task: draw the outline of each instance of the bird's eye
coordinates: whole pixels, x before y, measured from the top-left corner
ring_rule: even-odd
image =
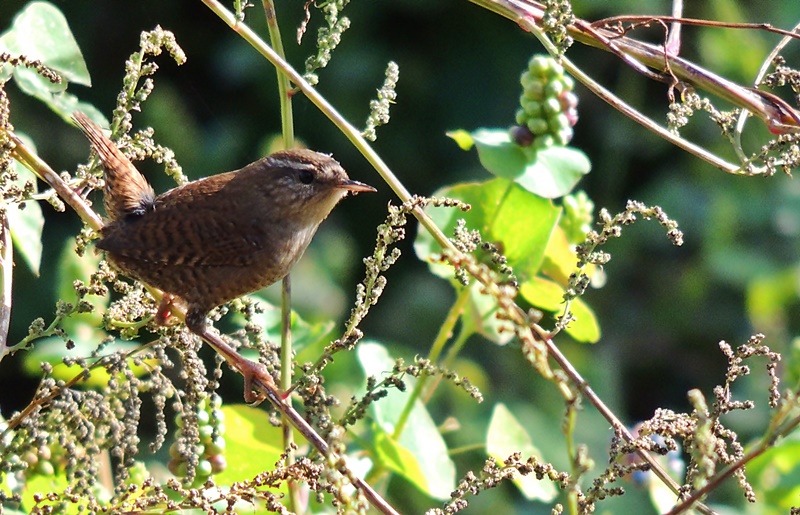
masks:
[[[298,175],[300,182],[304,184],[308,184],[312,183],[314,179],[314,175],[311,171],[305,170],[301,170]]]

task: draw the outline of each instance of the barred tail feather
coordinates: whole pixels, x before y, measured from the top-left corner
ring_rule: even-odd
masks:
[[[145,178],[136,168],[133,164],[102,131],[99,127],[82,112],[75,112],[73,118],[96,151],[104,167],[105,188],[104,193],[104,202],[107,216],[112,220],[132,216],[142,215],[152,207],[155,196],[154,191]]]

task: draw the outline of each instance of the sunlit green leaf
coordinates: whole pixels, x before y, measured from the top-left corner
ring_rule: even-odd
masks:
[[[89,357],[106,335],[95,327],[82,323],[73,325],[73,331],[69,334],[75,343],[74,349],[67,350],[63,339],[56,337],[43,338],[35,342],[33,350],[24,355],[24,368],[33,378],[42,376],[41,363],[46,362],[52,365],[52,377],[58,380],[69,381],[82,374],[83,368],[78,365],[64,365],[63,360],[64,356]],[[97,367],[90,371],[90,376],[78,382],[75,386],[93,389],[100,389],[106,387],[111,377],[104,367]],[[149,373],[152,367],[158,364],[156,359],[144,360],[144,364],[136,364],[132,357],[128,362],[130,369],[136,377],[141,377]],[[104,347],[104,355],[120,352],[128,353],[135,350],[140,346],[134,343],[117,341]],[[117,379],[123,379],[123,375],[119,375]]]
[[[536,160],[528,165],[524,174],[516,180],[522,187],[531,192],[546,198],[556,198],[566,195],[572,190],[582,177],[590,171],[591,164],[587,157],[580,151],[569,147],[553,146],[537,151]]]
[[[468,306],[462,317],[463,331],[479,334],[500,345],[505,345],[514,338],[513,326],[506,320],[497,317],[497,302],[494,297],[481,293],[482,285],[476,281],[470,284],[470,298]]]
[[[293,311],[291,320],[292,344],[294,350],[298,352],[310,345],[314,344],[329,333],[335,325],[333,321],[328,320],[311,324],[305,320],[297,313]],[[269,303],[258,296],[252,296],[258,300],[261,306],[261,311],[253,315],[252,322],[264,329],[268,339],[279,342],[281,329],[281,309]],[[234,319],[239,323],[244,323],[244,317],[238,313]]]
[[[551,201],[532,194],[510,180],[497,178],[483,183],[468,183],[447,187],[438,191],[433,195],[457,198],[471,204],[472,209],[466,213],[457,209],[431,208],[427,210],[434,221],[446,234],[452,235],[458,220],[464,218],[469,230],[478,229],[483,239],[497,245],[516,274],[522,278],[535,275],[541,265],[548,240],[557,222],[560,211]],[[453,277],[452,268],[439,265],[439,247],[426,231],[420,230],[415,243],[415,249],[419,258],[429,263],[433,272],[445,277]]]
[[[793,436],[788,439],[782,440],[749,463],[747,469],[748,479],[751,483],[760,502],[777,508],[775,512],[787,513],[793,506],[797,506],[797,500],[800,495],[800,442]]]
[[[530,192],[545,198],[557,198],[568,194],[583,176],[591,170],[591,163],[581,151],[570,147],[554,146],[539,149],[533,146],[522,147],[512,141],[507,129],[479,129],[468,134],[463,131],[455,131],[449,134],[465,151],[472,147],[470,143],[475,144],[480,162],[489,172],[498,177],[511,179]]]
[[[416,456],[412,452],[396,442],[392,436],[382,430],[378,429],[375,434],[374,445],[377,457],[381,464],[392,470],[396,473],[405,477],[416,484],[422,491],[426,491],[426,485],[424,481],[425,473],[421,468]]]
[[[227,466],[225,470],[213,476],[216,483],[222,485],[229,485],[237,481],[250,480],[279,461],[284,450],[282,431],[280,427],[276,427],[271,424],[268,411],[244,405],[223,405],[222,410],[225,415],[225,455]],[[298,438],[298,443],[303,440]]]
[[[798,286],[800,279],[800,270],[794,267],[769,273],[765,273],[754,279],[748,284],[746,292],[746,301],[747,311],[753,324],[758,327],[764,326],[769,327],[788,316],[786,312],[790,305],[798,299]]]
[[[80,49],[72,34],[65,17],[58,8],[47,2],[30,2],[15,18],[12,26],[0,39],[0,51],[5,51],[13,55],[21,55],[31,60],[38,60],[50,69],[58,73],[62,79],[60,83],[53,82],[31,69],[21,66],[13,68],[7,64],[0,69],[0,81],[5,81],[12,73],[16,82],[22,91],[41,100],[64,119],[69,120],[73,112],[78,110],[92,115],[93,120],[100,114],[92,105],[81,101],[74,95],[66,91],[69,83],[91,86],[91,79]]]
[[[46,475],[36,474],[26,481],[22,494],[22,506],[27,513],[31,513],[32,509],[36,507],[43,510],[47,506],[52,506],[56,512],[59,508],[59,501],[48,501],[46,495],[42,495],[51,492],[62,492],[69,486],[69,482],[64,471],[57,471],[54,475]],[[42,502],[37,503],[34,499],[35,494],[40,494],[44,499]]]
[[[87,296],[85,300],[91,302],[97,309],[87,313],[75,313],[63,320],[60,325],[73,344],[73,349],[67,349],[65,341],[60,337],[46,337],[35,341],[32,350],[25,355],[24,364],[26,371],[34,376],[41,376],[40,363],[46,362],[54,366],[53,375],[56,379],[71,380],[82,371],[79,367],[62,365],[62,358],[66,356],[89,358],[108,337],[107,333],[100,328],[103,315],[102,310],[108,303],[108,297]],[[83,256],[78,256],[74,251],[75,241],[69,238],[65,243],[59,261],[56,283],[56,293],[63,302],[77,303],[77,296],[73,285],[76,280],[88,282],[92,273],[96,271],[101,257],[93,252],[85,252]],[[80,382],[79,386],[98,388],[107,385],[109,376],[103,367],[92,370],[90,379]],[[103,355],[117,352],[130,352],[138,348],[139,344],[118,340],[103,346]],[[132,361],[128,362],[137,378],[150,372],[149,366],[156,365],[155,360],[142,366],[134,365]]]
[[[92,274],[97,270],[101,257],[98,253],[91,251],[84,252],[83,256],[78,256],[75,250],[75,242],[72,238],[65,241],[59,261],[56,283],[56,293],[61,300],[73,303],[78,301],[73,283],[77,280],[88,282]],[[91,313],[83,313],[74,315],[67,320],[64,327],[69,330],[71,321],[81,321],[99,327],[102,322],[102,312],[96,310]],[[106,307],[109,299],[91,296],[86,299],[98,307]]]
[[[8,63],[0,63],[0,83],[4,84],[12,77],[15,71],[15,67]],[[15,36],[14,31],[10,30],[0,36],[0,51],[5,52],[9,52],[9,46],[13,44],[13,39]]]
[[[14,74],[18,84],[23,91],[45,103],[64,120],[71,120],[72,114],[76,111],[80,111],[88,115],[93,119],[103,118],[103,116],[93,105],[79,100],[75,95],[65,91],[60,91],[52,92],[49,86],[49,82],[37,75],[31,76],[29,71],[25,70],[20,76],[20,70]],[[24,76],[24,80],[19,78]]]
[[[18,67],[14,72],[14,77],[17,84],[22,91],[30,95],[44,100],[49,98],[54,94],[66,91],[68,83],[65,81],[55,83],[40,75],[34,70],[22,67]]]
[[[39,276],[42,252],[42,242],[41,237],[44,224],[44,218],[39,204],[34,201],[27,201],[23,210],[17,205],[10,206],[7,212],[11,231],[12,241],[26,263],[35,276]]]
[[[520,284],[520,295],[532,305],[543,310],[556,313],[562,312],[564,307],[564,287],[548,279],[540,277],[534,277]],[[601,338],[600,329],[598,321],[592,309],[579,298],[572,300],[570,308],[576,320],[572,321],[566,329],[567,333],[578,342],[595,343]]]
[[[530,162],[535,159],[535,152],[532,148],[524,149],[510,140],[508,131],[496,129],[479,129],[471,134],[476,146],[481,164],[490,172],[498,177],[516,180],[523,175]]]
[[[417,400],[412,409],[399,439],[394,436],[396,425],[408,402],[409,394],[390,389],[389,395],[370,407],[374,416],[376,433],[385,433],[376,439],[376,454],[381,463],[394,471],[421,490],[433,498],[441,500],[449,498],[449,494],[455,487],[455,466],[449,456],[447,446],[423,403]],[[358,358],[364,371],[368,375],[380,376],[390,371],[394,365],[394,361],[383,346],[376,343],[363,342],[358,345]]]
[[[463,150],[467,151],[471,149],[474,144],[474,142],[471,136],[467,131],[461,130],[457,130],[446,133],[446,135],[454,140],[459,146]]]
[[[675,494],[665,483],[660,480],[652,480],[647,482],[647,489],[651,500],[658,513],[668,513],[675,505]],[[688,513],[699,513],[691,510]]]
[[[6,50],[13,54],[23,55],[32,60],[38,60],[57,72],[67,81],[91,87],[91,79],[80,49],[72,34],[66,19],[59,9],[51,3],[40,1],[30,2],[15,18],[12,27],[13,36],[3,40]]]
[[[503,403],[498,403],[493,411],[486,437],[486,443],[487,453],[501,463],[507,459],[516,452],[521,452],[523,461],[532,456],[541,460],[542,456],[523,426]],[[557,491],[553,483],[545,479],[539,481],[533,474],[525,476],[517,474],[512,480],[527,499],[534,499],[550,503],[557,495]]]
[[[544,274],[562,284],[566,284],[570,275],[576,271],[576,264],[578,260],[575,250],[575,245],[570,244],[563,229],[559,225],[554,229],[547,246],[541,271]]]
[[[599,322],[593,310],[580,298],[573,300],[571,306],[571,310],[576,320],[570,323],[566,329],[566,333],[577,341],[587,343],[595,343],[599,341],[601,337],[601,331]]]

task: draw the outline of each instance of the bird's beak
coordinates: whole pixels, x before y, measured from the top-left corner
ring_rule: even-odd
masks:
[[[346,190],[352,193],[367,192],[376,192],[377,190],[373,187],[361,182],[353,180],[348,179],[343,181],[338,184],[338,187]]]

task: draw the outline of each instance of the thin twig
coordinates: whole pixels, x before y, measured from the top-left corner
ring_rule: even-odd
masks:
[[[0,296],[0,360],[4,357],[8,349],[7,340],[10,323],[12,300],[13,264],[13,251],[9,221],[7,212],[3,211],[0,215],[0,231],[2,231],[2,258],[0,261],[0,266],[2,266],[2,292]],[[15,207],[6,206],[6,209],[15,208]]]
[[[9,131],[8,136],[14,144],[13,156],[53,189],[63,201],[69,205],[92,230],[99,231],[104,224],[100,217],[86,202],[83,198],[79,195],[45,162],[36,154],[29,149],[14,133]]]
[[[767,23],[741,23],[689,18],[682,17],[673,13],[673,16],[649,15],[626,15],[614,16],[606,18],[593,22],[592,25],[600,27],[608,26],[619,23],[633,23],[644,25],[656,21],[666,23],[678,23],[682,25],[701,26],[719,28],[758,30],[765,31],[795,39],[800,39],[800,35],[796,32],[777,28]]]
[[[753,82],[754,86],[760,83],[772,65],[773,61],[783,49],[787,45],[794,39],[786,35],[773,49],[766,57]],[[733,133],[733,144],[734,150],[737,154],[742,162],[746,162],[748,159],[744,152],[741,142],[741,136],[748,117],[748,113],[744,111],[738,117],[735,129]],[[793,29],[793,34],[800,29],[800,22]]]

